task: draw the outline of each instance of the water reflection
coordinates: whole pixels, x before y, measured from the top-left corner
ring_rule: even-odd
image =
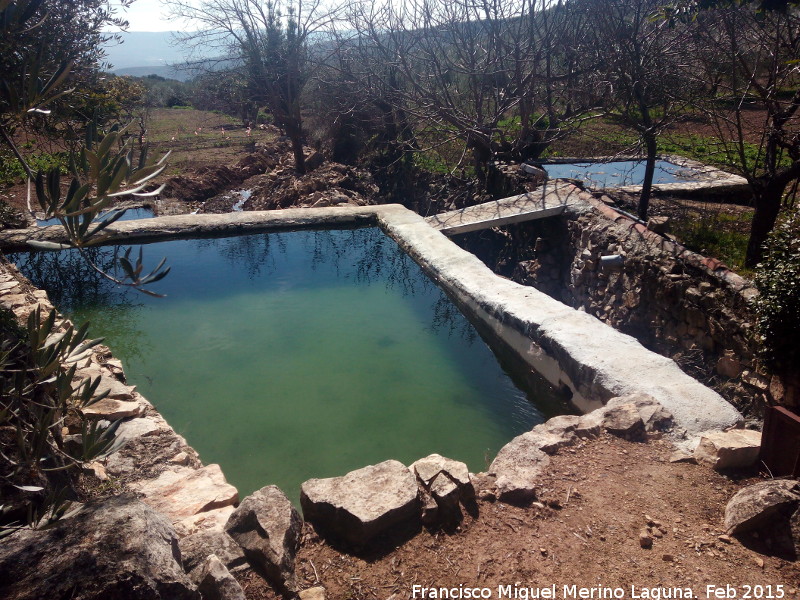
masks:
[[[35,286],[47,290],[51,302],[63,313],[68,315],[79,323],[85,322],[87,313],[91,314],[92,330],[114,339],[115,354],[122,360],[140,359],[153,346],[150,338],[141,328],[139,324],[145,305],[140,295],[130,293],[99,275],[77,251],[61,252],[33,252],[13,254],[8,256],[32,282]],[[125,250],[120,246],[84,249],[87,258],[104,271],[119,277],[116,259]]]
[[[559,163],[549,163],[543,165],[551,179],[558,178],[569,178],[582,180],[590,187],[602,188],[616,186],[641,185],[644,179],[645,161],[622,161]],[[701,175],[697,171],[690,168],[685,168],[663,160],[656,160],[653,183],[658,184],[676,183],[695,180]]]
[[[155,290],[168,295],[176,288],[199,277],[208,279],[203,294],[227,293],[229,288],[214,285],[210,280],[215,271],[210,265],[204,277],[203,264],[213,254],[252,281],[273,276],[287,262],[297,262],[296,257],[290,258],[289,236],[304,236],[304,250],[310,269],[326,277],[368,286],[382,283],[387,290],[397,290],[403,297],[432,296],[424,310],[431,315],[430,329],[472,344],[477,337],[474,330],[447,297],[396,244],[375,227],[359,229],[327,231],[323,230],[161,242],[146,245],[145,256],[167,256],[173,271],[165,281],[168,288]],[[8,256],[36,286],[47,290],[51,300],[61,311],[79,318],[87,308],[93,311],[99,306],[114,307],[104,312],[93,312],[93,320],[96,330],[111,332],[114,336],[132,342],[115,346],[126,356],[138,355],[137,349],[150,347],[151,343],[142,332],[135,329],[136,313],[151,302],[136,291],[115,284],[99,274],[74,250],[59,252],[32,252],[13,254]],[[116,260],[127,247],[109,246],[85,249],[88,258],[101,269],[117,277],[122,277]],[[138,253],[139,247],[133,246],[132,255]]]

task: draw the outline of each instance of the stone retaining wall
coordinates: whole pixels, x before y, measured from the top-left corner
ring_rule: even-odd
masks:
[[[730,271],[718,260],[705,258],[653,232],[598,200],[592,199],[595,210],[588,213],[567,210],[561,218],[527,224],[524,232],[516,231],[533,249],[530,256],[517,262],[512,274],[514,280],[535,287],[568,305],[592,315],[620,330],[635,337],[647,347],[678,362],[687,372],[712,386],[737,407],[749,413],[756,413],[767,403],[797,404],[796,393],[787,394],[778,378],[759,373],[755,358],[756,341],[753,337],[754,314],[751,303],[758,293],[751,283]],[[600,258],[609,255],[620,255],[623,262],[620,269],[603,269]]]

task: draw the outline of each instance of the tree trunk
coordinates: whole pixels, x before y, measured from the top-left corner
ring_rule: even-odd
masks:
[[[306,173],[305,158],[303,148],[302,124],[295,119],[288,118],[285,125],[287,136],[290,138],[295,165],[295,171],[301,175]]]
[[[648,130],[643,135],[647,152],[644,177],[638,207],[638,215],[644,221],[646,221],[649,207],[649,201],[651,196],[655,165],[657,157],[657,141],[654,132]]]
[[[755,210],[751,224],[750,236],[748,242],[745,260],[745,266],[752,269],[760,262],[763,250],[763,245],[774,226],[781,207],[781,202],[785,186],[774,182],[764,184],[758,183],[753,186],[753,199]]]

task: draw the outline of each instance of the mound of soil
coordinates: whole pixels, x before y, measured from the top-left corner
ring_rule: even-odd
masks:
[[[265,148],[260,151],[246,156],[239,160],[236,165],[231,167],[224,165],[202,167],[192,174],[172,177],[166,183],[162,196],[174,198],[187,202],[200,202],[208,200],[223,191],[236,187],[255,175],[263,173],[275,167],[279,163],[270,148]]]
[[[285,166],[259,178],[254,187],[250,199],[244,204],[245,210],[268,210],[292,207],[323,207],[339,205],[349,205],[360,206],[377,203],[379,189],[368,172],[362,169],[333,162],[325,162],[317,168],[303,175],[298,175],[291,166]]]

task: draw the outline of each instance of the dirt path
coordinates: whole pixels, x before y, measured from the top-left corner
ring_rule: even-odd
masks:
[[[524,509],[501,503],[480,502],[478,519],[467,516],[459,530],[451,534],[422,531],[398,548],[390,546],[372,557],[358,557],[337,551],[318,538],[309,525],[296,563],[301,587],[325,586],[328,600],[414,598],[414,584],[425,587],[488,588],[492,598],[502,598],[507,590],[556,586],[557,600],[571,600],[562,586],[623,588],[625,599],[633,599],[631,585],[643,599],[644,588],[668,588],[655,591],[663,596],[672,588],[689,589],[695,598],[707,598],[707,585],[734,586],[737,600],[745,600],[746,585],[773,585],[773,598],[778,598],[776,585],[783,585],[784,598],[797,598],[800,585],[800,568],[796,563],[766,554],[768,540],[753,550],[724,535],[722,521],[726,502],[744,484],[756,480],[753,476],[735,481],[700,465],[669,462],[673,447],[666,440],[641,444],[605,436],[554,456],[548,475],[541,480],[540,503]],[[252,575],[243,579],[250,598],[273,598],[272,593]],[[640,533],[650,522],[654,535],[651,549],[640,546]],[[524,599],[526,591],[519,591],[517,597]]]

